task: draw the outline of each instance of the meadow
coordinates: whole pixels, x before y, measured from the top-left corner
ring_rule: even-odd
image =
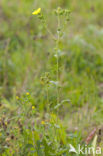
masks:
[[[53,0],[0,0],[0,156],[80,156],[87,155],[96,156],[103,156],[103,52],[103,0]],[[91,151],[89,154],[85,149],[93,146],[95,152]],[[83,148],[83,152],[78,153],[78,144]],[[101,149],[101,153],[95,153],[97,149]]]

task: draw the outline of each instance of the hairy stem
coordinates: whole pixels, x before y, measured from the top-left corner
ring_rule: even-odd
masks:
[[[60,27],[60,18],[58,14],[58,28],[57,32],[58,36],[57,41],[57,83],[58,81],[57,88],[57,105],[59,102],[59,85],[58,87],[59,83],[59,57],[58,52],[59,48],[60,34],[60,29],[59,31]]]

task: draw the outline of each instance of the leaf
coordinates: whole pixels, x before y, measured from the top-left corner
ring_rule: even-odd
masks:
[[[97,150],[96,149],[97,139],[98,138],[96,134],[95,136],[92,143],[93,149]],[[93,153],[93,156],[95,156],[95,153]]]
[[[27,144],[26,147],[27,148],[33,148],[35,147],[31,144]]]
[[[60,148],[58,152],[57,151],[56,155],[59,156],[63,154],[64,156],[65,152],[67,152],[67,149],[64,149]]]
[[[59,83],[58,81],[50,81],[51,84],[53,84],[57,86]]]
[[[58,104],[54,107],[54,109],[58,109],[62,104],[60,103]]]
[[[67,100],[62,100],[61,103],[70,102],[72,100],[69,99],[65,99]]]
[[[66,102],[70,102],[70,99],[65,99],[67,100],[62,100],[60,104],[59,102],[54,108],[55,109],[59,108],[62,104]]]

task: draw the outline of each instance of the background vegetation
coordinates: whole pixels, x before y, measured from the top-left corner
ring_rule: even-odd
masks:
[[[100,128],[103,134],[102,126],[103,122],[103,53],[102,55],[103,47],[103,0],[92,0],[94,1],[86,0],[42,0],[1,0],[0,3],[0,155],[5,156],[50,156],[64,156],[73,155],[73,153],[68,153],[69,149],[69,144],[71,144],[77,149],[78,144],[83,144],[83,143],[90,132],[95,128],[97,128],[97,132],[98,138],[97,145],[102,147],[102,135],[98,136],[98,129]],[[64,9],[71,9],[70,19],[63,33],[63,39],[60,43],[59,70],[60,74],[60,81],[59,92],[61,104],[57,104],[56,97],[57,99],[56,90],[56,59],[54,51],[55,46],[55,42],[50,35],[37,18],[38,17],[32,15],[33,9],[42,8],[42,12],[45,14],[48,27],[56,38],[57,36],[57,18],[53,12],[58,6]],[[51,81],[49,87],[41,82],[42,77],[45,77]],[[47,94],[47,88],[48,90],[49,107],[48,109]]]

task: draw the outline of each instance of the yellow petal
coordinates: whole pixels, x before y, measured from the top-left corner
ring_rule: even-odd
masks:
[[[32,106],[32,109],[35,109],[35,106]]]
[[[45,123],[45,121],[41,121],[41,124],[44,125]]]
[[[26,95],[30,95],[29,91],[28,93],[27,91]]]
[[[34,15],[40,14],[39,13],[41,12],[41,8],[39,8],[32,13]]]

